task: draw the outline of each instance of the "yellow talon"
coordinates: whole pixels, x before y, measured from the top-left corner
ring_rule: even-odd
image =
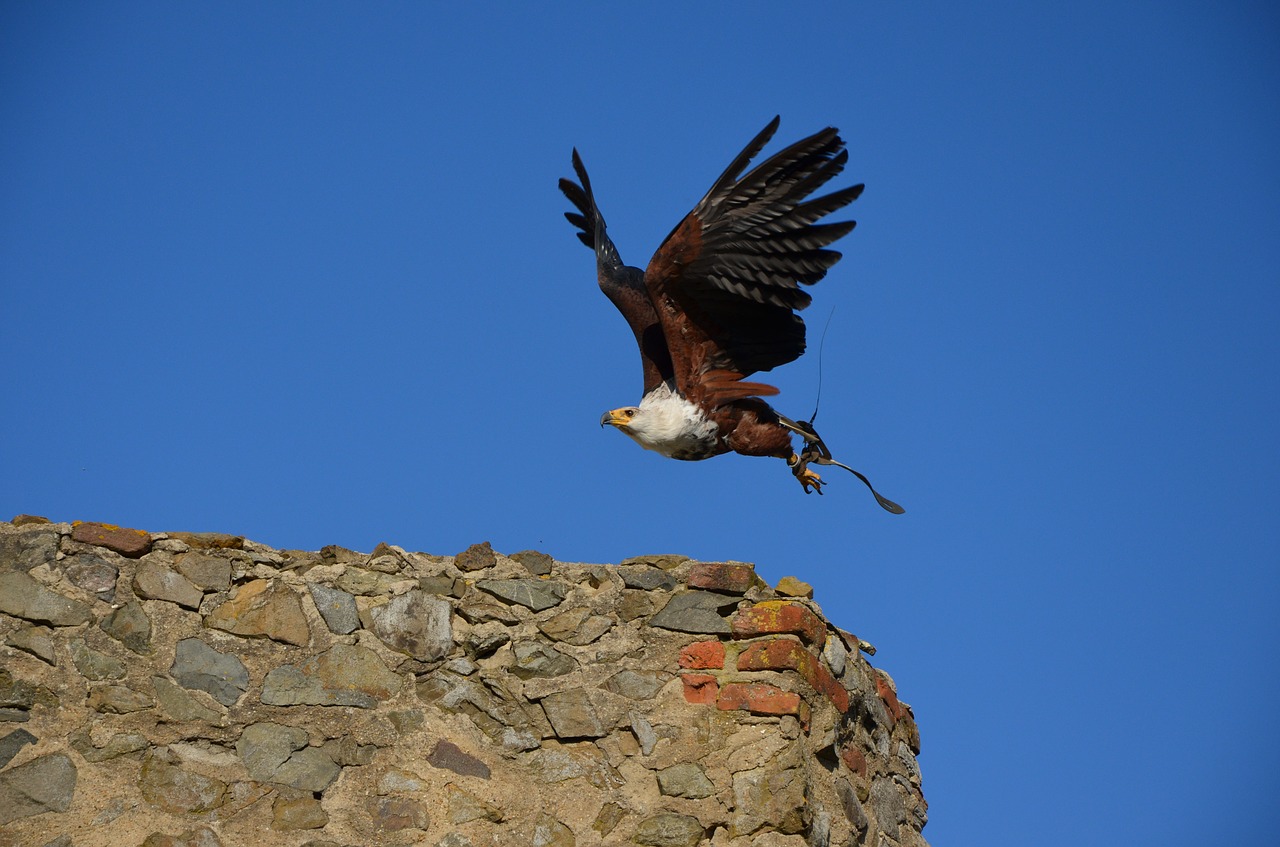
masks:
[[[820,475],[806,467],[800,468],[801,457],[793,453],[787,462],[793,473],[802,486],[806,494],[812,489],[821,495],[822,484]]]

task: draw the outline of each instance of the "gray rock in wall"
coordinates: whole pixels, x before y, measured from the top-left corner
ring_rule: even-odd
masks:
[[[728,634],[731,630],[722,612],[737,605],[739,599],[705,591],[688,590],[675,593],[663,608],[649,621],[650,625],[681,632],[705,634]]]
[[[181,722],[190,721],[199,721],[211,724],[221,723],[221,713],[203,704],[179,685],[163,677],[157,676],[152,678],[153,691],[161,711],[168,719]]]
[[[645,819],[640,823],[632,840],[636,843],[648,847],[695,847],[702,842],[706,830],[697,818],[690,815],[671,813],[659,813]]]
[[[262,721],[246,727],[236,742],[236,750],[248,770],[250,776],[261,781],[271,781],[277,771],[290,757],[294,752],[306,746],[308,739],[306,731],[301,728]]]
[[[308,583],[307,587],[318,610],[330,631],[336,634],[348,634],[355,631],[360,625],[359,613],[354,596],[344,591],[317,583]]]
[[[146,753],[139,775],[138,785],[142,798],[148,803],[165,811],[177,814],[199,814],[211,811],[224,805],[228,798],[228,786],[224,781],[182,767],[169,761],[168,751],[160,749]]]
[[[144,654],[151,652],[151,622],[142,605],[136,598],[115,609],[100,620],[99,626],[103,631],[135,653]]]
[[[537,677],[544,678],[559,676],[569,673],[577,669],[577,664],[572,657],[552,646],[540,642],[525,641],[515,644],[512,653],[515,661],[510,671],[517,676],[526,679]]]
[[[396,693],[404,680],[389,670],[376,653],[366,648],[354,645],[335,644],[330,650],[298,666],[283,666],[272,669],[264,679],[262,701],[268,705],[285,706],[299,705],[352,706],[363,708],[373,708]]]
[[[452,608],[446,600],[419,590],[413,590],[399,596],[372,611],[373,632],[389,647],[424,662],[436,661],[446,655],[453,646],[451,619]]]
[[[247,690],[249,678],[247,669],[242,661],[235,656],[218,652],[197,638],[187,638],[178,642],[170,673],[175,680],[187,688],[205,691],[225,706],[233,705]]]
[[[18,629],[5,640],[6,644],[17,648],[37,657],[51,666],[57,666],[57,658],[55,648],[54,634],[52,630],[46,627],[38,626],[29,626]]]
[[[519,604],[537,612],[551,608],[561,603],[566,595],[566,587],[559,583],[534,579],[489,579],[477,581],[476,588],[509,603]]]
[[[562,739],[589,738],[597,738],[607,734],[607,729],[584,691],[579,688],[544,696],[540,703],[556,735]]]
[[[115,562],[102,556],[89,554],[69,557],[60,564],[70,583],[86,591],[97,595],[109,602],[113,598],[119,570]]]
[[[60,535],[56,528],[49,526],[30,527],[25,526],[0,536],[0,571],[29,571],[45,563],[54,561],[58,548]]]
[[[71,758],[62,752],[40,757],[0,773],[0,825],[45,812],[65,812],[70,806],[76,790],[77,769]]]
[[[0,573],[0,612],[29,621],[62,627],[77,626],[93,619],[93,615],[88,605],[50,590],[23,571]]]
[[[692,762],[682,762],[656,771],[659,790],[663,795],[693,799],[701,799],[712,795],[715,791],[715,786],[708,778],[702,766]]]
[[[18,729],[0,737],[0,768],[4,767],[16,756],[23,746],[34,743],[39,739],[24,729]]]
[[[174,566],[178,573],[199,588],[209,591],[223,591],[231,586],[232,563],[230,559],[198,551],[193,551],[177,556]]]
[[[139,565],[133,579],[132,589],[139,598],[163,600],[191,609],[198,609],[204,592],[195,584],[181,574],[157,562],[147,561]]]
[[[83,638],[77,638],[70,642],[70,651],[73,662],[78,672],[87,679],[97,681],[125,678],[126,667],[123,661],[89,647]]]

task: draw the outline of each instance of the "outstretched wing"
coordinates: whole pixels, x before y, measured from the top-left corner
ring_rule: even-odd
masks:
[[[827,128],[780,151],[742,177],[743,170],[772,137],[780,122],[776,116],[739,154],[700,201],[663,242],[645,270],[645,281],[670,347],[678,389],[693,401],[710,408],[750,396],[777,394],[776,387],[743,380],[754,372],[766,371],[800,357],[805,348],[805,326],[797,311],[806,307],[812,299],[800,286],[816,284],[842,255],[826,247],[854,229],[855,221],[819,224],[818,220],[854,201],[864,189],[860,184],[810,199],[811,195],[843,170],[848,154],[836,128]]]
[[[573,167],[582,185],[565,178],[560,179],[559,188],[579,212],[565,212],[566,219],[580,230],[576,236],[596,254],[598,280],[600,287],[622,314],[631,328],[639,348],[642,361],[645,395],[662,383],[673,379],[672,361],[656,311],[644,282],[644,272],[638,268],[624,265],[615,246],[608,237],[604,220],[596,204],[589,179],[578,152],[574,149],[572,155]]]

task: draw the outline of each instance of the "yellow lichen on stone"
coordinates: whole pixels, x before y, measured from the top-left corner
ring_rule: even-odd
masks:
[[[779,582],[776,589],[779,593],[788,596],[812,599],[814,592],[812,585],[806,582],[800,580],[792,576],[785,576]]]

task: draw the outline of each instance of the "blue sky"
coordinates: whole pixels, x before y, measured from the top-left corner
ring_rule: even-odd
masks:
[[[936,845],[1271,844],[1280,740],[1272,715],[1280,693],[1277,402],[1280,257],[1280,15],[1266,3],[692,4],[626,10],[622,4],[139,4],[6,2],[0,18],[0,356],[8,388],[0,425],[0,516],[25,512],[148,528],[237,532],[277,547],[396,545],[448,555],[484,539],[506,553],[533,547],[568,561],[610,561],[652,551],[751,561],[772,582],[789,573],[811,582],[827,615],[874,644],[921,723],[929,840]],[[818,426],[833,450],[909,511],[899,519],[882,512],[855,478],[834,470],[825,497],[804,496],[780,462],[731,456],[697,464],[667,461],[598,426],[602,411],[639,400],[640,368],[625,324],[596,288],[591,255],[573,238],[556,185],[579,147],[624,260],[641,265],[746,141],[777,113],[780,144],[836,124],[850,144],[846,182],[866,182],[842,261],[812,293],[810,355],[770,375],[781,412],[807,418],[817,391],[816,338],[829,313]]]

